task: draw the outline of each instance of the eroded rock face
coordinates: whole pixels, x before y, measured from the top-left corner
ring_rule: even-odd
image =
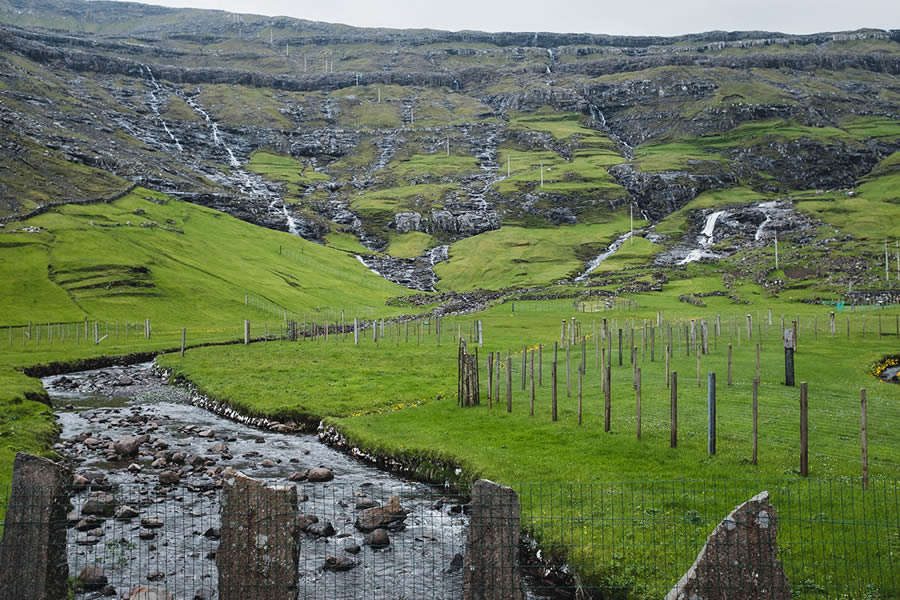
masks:
[[[710,536],[692,567],[666,596],[666,600],[687,600],[700,598],[704,600],[751,599],[790,600],[790,586],[781,563],[777,556],[777,511],[769,501],[768,492],[762,492],[736,508],[720,523]]]

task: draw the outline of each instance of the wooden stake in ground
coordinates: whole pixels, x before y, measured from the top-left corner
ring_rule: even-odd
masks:
[[[862,483],[863,489],[868,489],[869,475],[868,464],[867,441],[867,407],[866,388],[860,389],[861,409],[861,434],[862,456]]]
[[[582,387],[583,369],[579,365],[578,374],[578,387],[577,402],[578,400],[577,409],[577,415],[578,425],[581,426],[582,424]]]
[[[250,321],[248,320],[244,320],[244,343],[245,345],[249,344],[250,338]]]
[[[641,440],[641,419],[642,415],[641,408],[641,368],[637,368],[636,391],[636,427],[637,439]]]
[[[756,359],[755,363],[756,367],[756,378],[759,379],[760,377],[760,345],[758,342],[756,345]]]
[[[512,405],[512,393],[511,389],[512,373],[510,356],[510,352],[508,348],[506,358],[506,388],[507,410],[508,413],[511,413]]]
[[[727,370],[727,383],[729,387],[733,384],[732,373],[732,344],[728,345]]]
[[[758,377],[753,380],[752,395],[752,457],[751,461],[755,466],[757,463],[758,439],[758,390],[760,381]]]
[[[184,357],[185,348],[186,334],[186,328],[182,328],[181,343],[181,348],[180,353],[181,357]]]
[[[701,361],[701,354],[699,346],[696,351],[697,369],[697,379],[698,387],[701,387],[701,370],[702,366]]]
[[[670,376],[670,448],[677,448],[677,371],[673,371]]]
[[[605,368],[605,385],[604,390],[605,406],[604,431],[608,433],[611,428],[611,366],[607,365]]]
[[[495,394],[494,396],[497,400],[499,405],[500,399],[500,379],[501,357],[499,350],[495,357]]]
[[[794,360],[793,337],[793,333],[792,329],[784,329],[784,336],[785,368],[785,385],[792,388],[795,384],[794,371]]]
[[[665,367],[666,387],[669,388],[670,386],[670,363],[669,352],[670,346],[667,345],[665,349],[666,350],[665,357]]]
[[[712,455],[716,455],[716,377],[713,371],[708,374],[708,454]]]
[[[493,382],[494,378],[493,371],[494,353],[490,351],[488,359],[488,365],[489,385],[488,392],[489,408],[492,408],[492,400]]]
[[[807,382],[801,382],[800,387],[800,443],[801,447],[800,462],[800,475],[804,477],[808,477],[808,393]]]
[[[566,348],[566,375],[567,393],[567,397],[571,397],[571,355],[571,347],[567,345]]]
[[[527,356],[528,354],[526,346],[523,346],[522,366],[521,388],[523,392],[526,388],[527,364]]]
[[[534,363],[534,350],[531,351],[530,372],[530,415],[533,416],[534,414],[535,390]]]
[[[538,385],[542,387],[542,344],[538,344]]]
[[[556,361],[553,361],[551,367],[552,367],[551,374],[551,399],[552,419],[553,423],[557,421],[557,365]]]

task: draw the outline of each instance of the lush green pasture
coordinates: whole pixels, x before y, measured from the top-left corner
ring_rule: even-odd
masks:
[[[618,588],[624,597],[647,597],[672,583],[692,561],[706,534],[734,505],[760,490],[771,489],[778,510],[790,518],[782,523],[782,555],[793,582],[828,588],[857,584],[852,575],[816,563],[822,540],[804,545],[813,523],[852,521],[855,511],[872,510],[878,495],[859,491],[859,388],[868,388],[870,473],[873,479],[900,475],[900,449],[895,428],[900,412],[900,387],[880,383],[866,372],[873,362],[900,349],[895,332],[897,312],[881,312],[881,337],[876,313],[839,312],[835,338],[826,331],[829,308],[772,301],[773,324],[769,327],[766,299],[737,309],[728,298],[711,297],[705,309],[671,302],[675,291],[640,298],[638,312],[575,313],[569,300],[504,304],[477,315],[443,320],[442,346],[437,347],[434,332],[418,344],[413,323],[407,343],[404,329],[376,343],[366,334],[358,346],[334,336],[328,341],[194,349],[183,358],[168,354],[162,363],[197,382],[204,391],[251,414],[271,414],[294,420],[327,418],[361,448],[394,456],[434,481],[487,477],[518,487],[523,493],[524,522],[547,547],[564,551],[588,584]],[[830,481],[808,484],[799,476],[799,388],[784,387],[780,318],[798,318],[800,327],[796,380],[809,382],[810,476]],[[605,344],[596,333],[605,317],[629,346],[633,327],[642,375],[642,440],[637,440],[635,394],[627,348],[619,367],[617,334],[612,345],[611,432],[603,432],[603,396],[596,363]],[[482,405],[460,409],[455,402],[456,332],[468,337],[474,318],[484,320],[485,345],[481,350]],[[573,348],[569,396],[564,349],[558,353],[559,422],[551,421],[550,381],[554,339],[558,341],[561,319],[576,317],[587,335],[582,424],[577,424],[577,369],[581,346]],[[678,372],[678,448],[669,448],[670,395],[665,382],[664,343],[656,329],[655,357],[641,339],[644,324],[655,323],[657,309],[674,329],[672,370]],[[506,412],[504,364],[500,399],[487,400],[487,352],[512,350],[512,413]],[[533,349],[543,343],[541,384],[536,387],[535,415],[530,415],[528,394],[521,389],[522,346]],[[699,386],[695,352],[687,355],[683,329],[692,319],[710,322],[709,355],[702,356]],[[707,372],[718,373],[718,454],[707,454]],[[751,402],[756,343],[761,344],[758,465],[751,464]],[[815,525],[832,536],[860,536],[853,527]],[[678,558],[659,569],[660,553],[680,547]],[[732,344],[734,385],[727,385],[727,344]],[[855,558],[883,570],[887,563],[879,554]],[[816,485],[835,486],[834,478],[841,478],[828,497],[815,497]],[[570,491],[569,485],[599,481],[609,484]],[[752,341],[746,340],[746,313],[753,315]],[[721,315],[722,336],[714,336],[715,315]],[[846,338],[846,318],[851,321],[851,339]],[[870,553],[884,552],[884,545],[872,546]],[[544,492],[529,483],[542,482]]]
[[[542,228],[528,228],[508,226],[459,241],[451,245],[449,260],[438,264],[434,270],[440,276],[439,289],[467,290],[477,288],[497,288],[540,284],[556,280],[580,271],[586,262],[577,252],[582,245],[593,244],[605,249],[616,237],[629,230],[629,216],[622,212],[608,213],[609,221],[604,223],[567,225]]]

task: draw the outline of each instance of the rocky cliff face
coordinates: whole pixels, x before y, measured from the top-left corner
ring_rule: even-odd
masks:
[[[900,119],[900,32],[877,30],[795,36],[763,32],[714,32],[665,38],[578,34],[437,32],[361,29],[299,20],[117,3],[57,0],[36,5],[20,0],[0,0],[0,132],[0,171],[17,174],[0,182],[1,218],[10,218],[51,201],[91,201],[138,183],[317,241],[334,232],[351,233],[371,251],[384,252],[396,236],[419,232],[431,240],[412,271],[431,269],[434,248],[514,222],[539,222],[549,226],[577,222],[586,214],[634,202],[645,215],[658,220],[707,190],[747,185],[761,191],[848,188],[900,145],[895,131],[877,125]],[[551,162],[559,175],[548,189],[508,167],[510,153],[533,170]],[[255,165],[253,153],[262,150],[288,158],[278,171]],[[428,275],[397,276],[424,290],[433,285]],[[396,271],[388,257],[368,260],[378,271]],[[524,124],[520,115],[549,110],[558,113]],[[38,195],[26,183],[38,174],[46,184]]]

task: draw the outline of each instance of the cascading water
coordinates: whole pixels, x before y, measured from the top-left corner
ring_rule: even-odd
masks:
[[[697,261],[706,258],[716,257],[717,255],[708,250],[714,243],[714,235],[716,223],[723,215],[727,215],[726,211],[717,211],[708,215],[703,229],[697,239],[700,247],[690,251],[678,264],[682,265]]]
[[[632,237],[632,232],[629,232],[619,237],[603,252],[589,262],[585,271],[579,276],[575,278],[575,282],[581,282],[588,278],[591,273],[601,264],[621,248],[625,241]]]
[[[166,122],[161,115],[159,110],[160,102],[156,94],[162,90],[162,86],[158,83],[153,74],[151,69],[147,65],[142,65],[147,71],[151,83],[153,87],[149,92],[150,100],[149,105],[156,118],[161,124],[164,129],[177,148],[179,152],[183,152],[183,148],[179,141],[169,128]]]

